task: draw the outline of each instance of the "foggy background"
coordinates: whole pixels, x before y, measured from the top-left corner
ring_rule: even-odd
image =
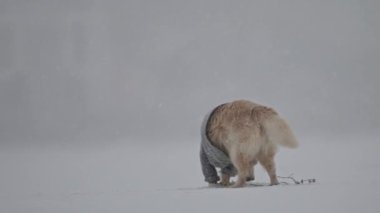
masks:
[[[297,135],[324,135],[369,134],[379,130],[379,90],[380,28],[379,1],[334,0],[330,1],[252,1],[196,0],[192,1],[166,0],[157,1],[87,0],[0,0],[0,148],[15,147],[76,146],[110,146],[114,143],[134,143],[139,140],[145,143],[160,143],[164,141],[177,143],[190,142],[199,143],[199,130],[201,121],[205,113],[221,103],[237,99],[247,99],[271,106],[289,121]]]

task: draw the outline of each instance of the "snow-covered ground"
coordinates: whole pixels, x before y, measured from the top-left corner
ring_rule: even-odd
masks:
[[[129,141],[124,144],[120,142],[118,146],[77,149],[73,147],[41,149],[4,149],[0,151],[0,212],[71,212],[124,212],[240,212],[244,211],[261,212],[377,212],[380,207],[380,163],[377,151],[380,147],[377,135],[352,135],[343,135],[318,137],[306,136],[299,137],[301,146],[295,150],[281,148],[277,156],[278,175],[284,176],[294,173],[294,178],[316,178],[318,183],[301,185],[253,186],[238,189],[222,188],[209,188],[202,178],[198,157],[198,141],[180,140],[175,142],[145,141]],[[255,168],[257,183],[268,183],[268,178],[260,165]]]

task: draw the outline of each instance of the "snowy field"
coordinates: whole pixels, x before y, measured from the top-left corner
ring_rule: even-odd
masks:
[[[236,211],[270,212],[377,212],[380,207],[380,165],[378,151],[380,146],[376,135],[352,135],[328,137],[299,137],[301,146],[296,150],[281,148],[277,156],[278,175],[284,176],[294,173],[295,179],[316,178],[318,183],[297,185],[261,186],[253,185],[240,189],[220,188],[209,188],[202,178],[198,156],[198,141],[177,141],[173,143],[138,141],[133,145],[125,145],[120,141],[118,146],[111,147],[83,148],[67,147],[43,149],[9,149],[0,151],[0,212],[8,213],[15,212],[76,212],[80,213],[89,212],[232,212]],[[256,183],[263,184],[269,180],[261,166],[256,166]],[[143,144],[155,144],[149,146]]]
[[[380,74],[379,70],[380,48],[380,1],[308,1],[294,0],[220,1],[126,0],[73,0],[69,1],[49,0],[20,1],[0,0],[0,213],[75,213],[202,212],[313,213],[353,213],[380,212],[380,112]],[[267,186],[269,179],[261,166],[255,166],[256,180],[251,185],[240,189],[210,187],[203,181],[198,154],[200,139],[197,135],[204,114],[220,104],[239,99],[246,99],[272,107],[289,122],[300,142],[300,147],[295,150],[281,148],[276,158],[278,176],[287,176],[293,173],[296,180],[314,178],[318,181],[312,184]]]

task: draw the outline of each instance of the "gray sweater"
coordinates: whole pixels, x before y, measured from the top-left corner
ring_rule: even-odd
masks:
[[[208,123],[209,119],[213,114],[216,109],[207,114],[204,119],[202,123],[201,132],[201,143],[200,158],[202,170],[206,182],[211,183],[217,183],[220,179],[217,173],[216,168],[220,168],[222,174],[226,174],[230,176],[236,176],[237,172],[236,168],[232,164],[227,154],[213,145],[212,145],[207,134]]]

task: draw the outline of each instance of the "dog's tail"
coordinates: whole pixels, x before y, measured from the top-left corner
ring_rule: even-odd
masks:
[[[294,148],[298,147],[298,142],[289,126],[286,121],[279,116],[277,115],[272,115],[265,119],[264,123],[263,124],[266,134],[269,140],[273,143],[286,147],[290,148]]]

